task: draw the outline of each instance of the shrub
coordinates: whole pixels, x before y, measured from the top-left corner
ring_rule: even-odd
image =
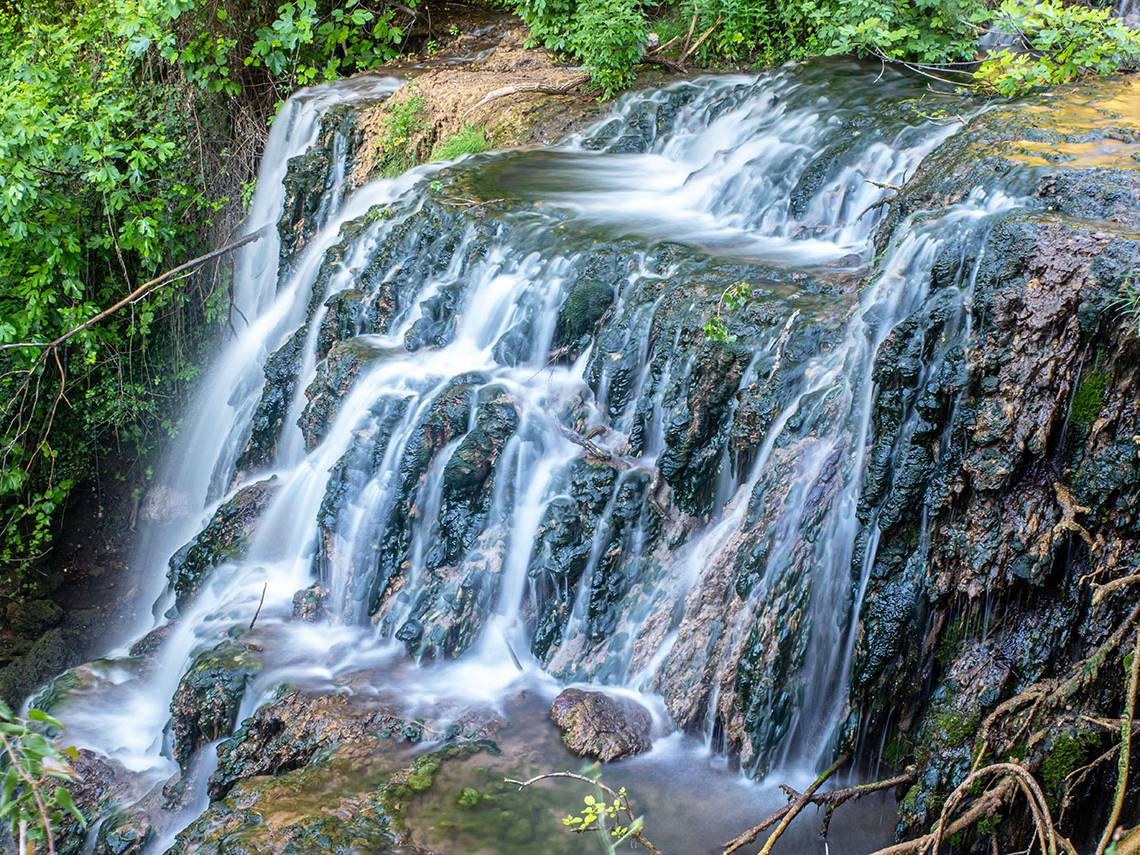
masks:
[[[436,143],[431,154],[431,160],[452,160],[468,154],[475,154],[486,151],[489,147],[485,132],[470,123],[465,123],[459,130],[450,136]]]
[[[1020,94],[1033,88],[1068,82],[1089,74],[1105,75],[1121,69],[1134,69],[1140,66],[1140,33],[1124,24],[1108,10],[1065,4],[1060,0],[1003,0],[993,18],[993,28],[1012,36],[1013,44],[991,54],[980,66],[975,76],[983,86],[1006,96]]]

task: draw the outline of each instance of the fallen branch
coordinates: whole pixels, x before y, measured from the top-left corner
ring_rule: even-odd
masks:
[[[774,844],[776,837],[782,833],[796,813],[809,803],[825,807],[827,814],[825,822],[829,821],[831,812],[848,801],[913,782],[915,775],[913,768],[907,769],[904,773],[885,779],[822,793],[815,792],[847,758],[842,756],[836,763],[819,777],[803,794],[788,787],[781,787],[791,800],[784,806],[724,845],[723,855],[727,855],[755,841],[760,834],[783,820],[788,820],[769,840],[765,845]]]
[[[546,779],[564,778],[583,782],[597,787],[602,790],[618,803],[629,820],[631,831],[629,837],[653,855],[660,855],[660,850],[642,834],[641,830],[636,830],[637,819],[626,797],[616,792],[602,781],[593,779],[581,774],[565,771],[542,774],[523,781],[505,777],[504,782],[517,785],[519,792],[527,787]]]
[[[864,178],[865,182],[881,189],[893,190],[900,193],[903,188],[899,185],[886,182],[881,182],[868,178]]]
[[[268,585],[267,580],[263,585],[263,589],[261,593],[260,599],[257,607],[249,625],[249,630],[253,630],[254,627],[264,603]]]
[[[633,468],[635,462],[615,452],[598,445],[590,439],[563,425],[560,425],[561,432],[565,438],[586,450],[588,456],[617,469],[623,470]]]
[[[256,231],[210,252],[179,265],[139,286],[119,301],[51,341],[47,342],[19,342],[0,345],[0,351],[24,348],[40,348],[46,351],[55,349],[77,334],[95,325],[125,307],[135,302],[152,290],[176,277],[200,266],[205,263],[261,238],[270,226],[264,226]]]
[[[587,72],[575,76],[560,86],[549,86],[545,84],[527,83],[511,84],[489,92],[464,112],[463,116],[466,117],[482,106],[493,101],[516,94],[525,93],[558,94],[567,94],[590,80],[590,76]]]

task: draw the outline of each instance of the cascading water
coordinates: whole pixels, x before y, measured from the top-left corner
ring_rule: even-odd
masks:
[[[164,478],[196,512],[151,540],[142,560],[162,569],[172,552],[172,586],[159,601],[169,624],[146,653],[96,663],[59,712],[72,738],[135,771],[140,793],[177,770],[165,732],[171,698],[194,657],[256,621],[263,661],[241,704],[244,717],[285,682],[335,686],[345,674],[361,674],[408,705],[410,712],[498,700],[521,679],[543,687],[579,680],[637,692],[686,731],[703,732],[761,773],[772,765],[815,766],[827,762],[843,719],[858,606],[874,554],[874,519],[858,513],[872,416],[874,358],[895,327],[930,298],[930,267],[946,242],[984,232],[986,219],[1012,202],[982,191],[937,215],[904,222],[867,287],[856,297],[851,286],[867,267],[887,196],[955,126],[924,119],[916,85],[889,75],[877,85],[873,115],[864,91],[875,75],[831,65],[689,81],[623,99],[609,118],[559,148],[510,152],[415,169],[400,178],[349,187],[343,142],[333,153],[314,216],[284,244],[273,231],[240,254],[235,278],[236,335],[213,366]],[[392,91],[395,82],[365,79],[301,93],[282,109],[267,148],[249,226],[276,222],[286,209],[286,166],[316,141],[322,114],[335,105]],[[245,508],[257,512],[247,545],[199,560],[207,534],[224,529]],[[315,626],[292,617],[297,592],[320,603],[325,622]],[[753,291],[749,305],[735,316],[723,308],[723,294],[741,281]],[[722,313],[729,335],[710,342],[704,324]],[[185,810],[153,848],[160,851],[191,817]]]

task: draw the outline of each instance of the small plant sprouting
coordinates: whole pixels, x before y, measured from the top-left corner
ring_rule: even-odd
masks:
[[[727,325],[722,317],[722,311],[726,309],[731,312],[736,312],[745,306],[752,294],[752,286],[746,282],[740,281],[724,290],[718,303],[715,315],[707,320],[702,328],[707,340],[720,342],[726,344],[732,344],[737,340],[737,336],[729,332]]]
[[[608,833],[610,837],[615,838],[614,844],[618,845],[643,828],[643,820],[639,817],[632,820],[628,826],[622,824],[622,814],[628,810],[626,789],[622,786],[609,803],[602,801],[591,795],[586,795],[583,799],[584,806],[578,814],[563,817],[562,824],[576,832],[599,831]]]
[[[1131,331],[1140,337],[1140,282],[1133,276],[1124,281],[1120,287],[1118,295],[1109,304],[1118,311]]]

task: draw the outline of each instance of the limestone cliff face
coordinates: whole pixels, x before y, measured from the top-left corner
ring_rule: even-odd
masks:
[[[895,203],[895,220],[960,199],[977,186],[999,186],[1027,197],[1025,205],[997,222],[983,244],[947,247],[935,266],[935,286],[925,307],[897,328],[877,360],[874,443],[859,515],[867,525],[852,575],[858,579],[866,555],[874,555],[861,615],[851,691],[850,740],[891,766],[914,761],[919,779],[902,803],[900,828],[927,826],[984,746],[986,762],[1014,758],[1038,775],[1067,833],[1079,840],[1103,825],[1115,776],[1115,760],[1075,776],[1119,737],[1090,719],[1120,717],[1125,699],[1123,655],[1131,649],[1140,588],[1121,581],[1140,571],[1140,341],[1135,322],[1115,302],[1125,282],[1136,276],[1140,254],[1140,84],[1126,81],[1081,88],[1036,105],[1001,108],[977,119],[928,158]],[[960,341],[936,366],[929,359],[953,322],[939,295],[972,288]]]

